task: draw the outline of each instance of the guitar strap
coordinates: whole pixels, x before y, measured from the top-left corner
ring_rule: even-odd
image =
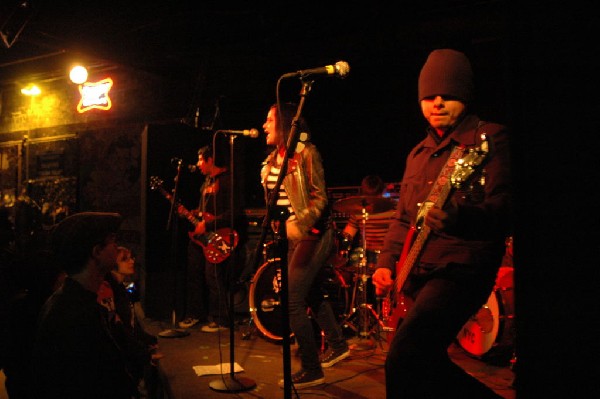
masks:
[[[450,188],[450,184],[448,184],[448,180],[454,169],[456,162],[463,156],[466,146],[457,144],[453,148],[446,162],[442,168],[426,200],[423,204],[417,216],[417,222],[420,222],[430,208],[435,205],[440,206],[443,204],[437,202],[444,202]],[[420,223],[415,224],[419,225]]]

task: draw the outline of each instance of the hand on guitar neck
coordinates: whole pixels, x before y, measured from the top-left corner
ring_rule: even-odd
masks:
[[[193,210],[188,212],[193,215],[197,218],[197,223],[194,224],[194,228],[193,235],[200,235],[205,234],[206,230],[206,223],[210,223],[214,222],[217,218],[213,215],[209,213],[205,212],[201,212],[197,210]],[[187,211],[185,207],[180,204],[177,209],[178,214],[184,217]]]

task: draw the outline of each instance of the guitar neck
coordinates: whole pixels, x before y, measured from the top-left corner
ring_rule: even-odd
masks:
[[[403,286],[411,270],[418,259],[429,236],[431,229],[422,222],[415,239],[411,246],[409,251],[400,268],[397,268],[397,276],[394,282],[394,291],[399,291]],[[436,193],[434,207],[442,207],[451,192],[452,187],[449,181],[441,187],[438,193]]]
[[[398,292],[403,286],[413,266],[419,257],[422,249],[430,233],[430,228],[424,225],[420,230],[412,245],[408,254],[401,267],[397,268],[397,275],[394,281],[392,292]]]
[[[196,217],[194,216],[192,212],[191,212],[181,205],[179,203],[177,211],[180,215],[184,216],[194,227],[201,221]],[[165,189],[161,187],[160,191],[163,196],[170,201],[172,201],[173,197],[170,193],[168,193]]]

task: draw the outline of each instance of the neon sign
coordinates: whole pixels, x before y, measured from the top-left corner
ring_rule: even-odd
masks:
[[[94,83],[86,82],[79,86],[79,90],[81,95],[81,98],[77,106],[77,110],[79,113],[83,113],[92,109],[109,110],[112,105],[111,100],[108,94],[113,84],[112,78],[107,78]]]

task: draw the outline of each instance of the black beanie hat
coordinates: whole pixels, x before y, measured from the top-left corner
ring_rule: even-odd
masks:
[[[472,101],[474,89],[472,68],[469,61],[465,54],[455,50],[449,49],[438,49],[431,52],[421,70],[418,83],[418,93],[419,101],[427,97],[432,97],[438,95],[445,95],[455,97],[466,103]]]

